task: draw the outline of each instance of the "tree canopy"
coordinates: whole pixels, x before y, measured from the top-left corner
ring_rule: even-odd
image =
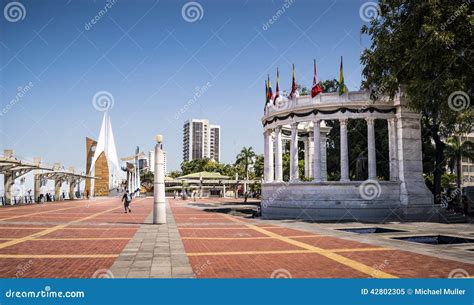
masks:
[[[431,167],[434,173],[434,192],[438,201],[441,190],[441,179],[445,166],[444,148],[446,138],[455,132],[460,125],[472,125],[472,111],[470,101],[473,93],[474,61],[472,44],[474,36],[473,29],[474,21],[469,1],[457,0],[437,0],[429,1],[407,0],[379,0],[380,11],[377,17],[372,19],[368,25],[363,26],[362,33],[369,35],[372,41],[371,46],[362,53],[361,60],[364,66],[363,72],[364,78],[363,87],[371,90],[375,98],[383,94],[392,97],[399,92],[400,86],[405,89],[409,107],[422,114],[423,137],[429,137],[435,144],[434,163]]]

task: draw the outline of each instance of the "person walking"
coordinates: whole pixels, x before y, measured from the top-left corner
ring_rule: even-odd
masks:
[[[124,202],[124,206],[125,212],[123,213],[127,213],[127,212],[131,213],[131,208],[130,210],[129,206],[132,200],[132,198],[128,190],[127,190],[125,194],[123,195],[122,200]]]

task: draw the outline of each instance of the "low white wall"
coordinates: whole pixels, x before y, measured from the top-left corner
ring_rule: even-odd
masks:
[[[367,184],[364,188],[363,181],[357,182],[352,181],[347,183],[335,182],[325,182],[316,184],[311,182],[281,183],[262,183],[262,196],[261,209],[263,218],[272,219],[301,219],[313,221],[347,221],[376,222],[399,221],[407,218],[407,207],[400,203],[400,182],[382,181],[372,185],[370,190]],[[425,207],[418,207],[415,213],[424,215],[430,211]]]

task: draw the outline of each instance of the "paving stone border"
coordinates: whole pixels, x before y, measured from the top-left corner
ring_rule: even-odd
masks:
[[[152,212],[147,218],[136,233],[123,250],[110,269],[114,277],[119,278],[193,278],[195,277],[187,256],[173,215],[167,201],[166,205],[167,213],[167,224],[157,225],[152,225]]]

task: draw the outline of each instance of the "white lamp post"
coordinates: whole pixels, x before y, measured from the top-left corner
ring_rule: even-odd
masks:
[[[154,177],[154,196],[153,219],[153,224],[166,224],[166,209],[165,202],[164,165],[164,156],[162,148],[162,142],[163,138],[162,135],[157,135],[155,139],[157,143],[155,146],[155,162],[154,166],[155,170]]]

